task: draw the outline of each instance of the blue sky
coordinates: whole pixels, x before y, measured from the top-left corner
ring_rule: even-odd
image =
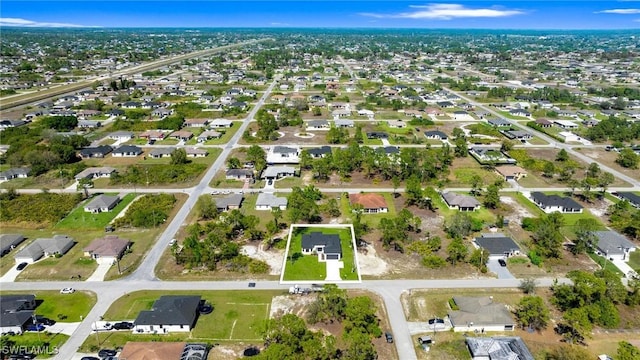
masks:
[[[451,1],[442,2],[424,1],[319,1],[243,1],[239,0],[221,1],[206,0],[192,1],[98,1],[92,0],[60,1],[2,0],[0,4],[0,25],[36,27],[85,26],[110,27],[341,27],[346,28],[361,27],[384,28],[477,28],[502,29],[640,29],[640,1]]]

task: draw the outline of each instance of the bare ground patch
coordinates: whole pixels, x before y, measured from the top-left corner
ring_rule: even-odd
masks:
[[[269,275],[279,275],[282,271],[282,266],[284,258],[284,251],[280,250],[273,250],[265,251],[261,242],[258,246],[252,245],[244,245],[242,248],[241,253],[255,259],[263,261],[267,263],[270,267]]]

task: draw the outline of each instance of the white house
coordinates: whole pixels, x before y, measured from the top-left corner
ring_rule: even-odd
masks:
[[[259,193],[256,202],[255,210],[270,211],[275,208],[279,208],[282,210],[286,210],[288,201],[287,198],[275,196],[273,193]]]
[[[19,263],[25,262],[32,263],[44,256],[53,256],[57,254],[63,255],[75,244],[74,239],[69,237],[66,235],[54,235],[53,238],[38,238],[18,252],[14,257],[15,261]]]
[[[144,310],[140,312],[134,322],[134,334],[164,334],[174,332],[188,332],[192,330],[196,323],[198,315],[198,310],[201,303],[201,296],[169,295],[165,295],[156,300],[153,305],[151,310]]]
[[[541,192],[532,192],[530,196],[531,200],[546,213],[558,212],[565,213],[583,213],[583,207],[572,199],[567,197],[563,197],[556,195],[547,195]]]

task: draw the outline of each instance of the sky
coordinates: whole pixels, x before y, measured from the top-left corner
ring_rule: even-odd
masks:
[[[0,5],[0,26],[45,27],[247,27],[380,28],[537,29],[640,29],[640,0],[602,1],[523,1],[457,1],[453,0],[442,2],[360,0],[356,1],[291,0],[285,1],[201,0],[197,1],[153,0],[138,1],[118,0],[105,1],[89,0],[61,1],[1,0]]]

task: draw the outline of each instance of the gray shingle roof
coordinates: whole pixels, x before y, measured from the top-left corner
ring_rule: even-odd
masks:
[[[556,195],[547,195],[541,192],[532,192],[531,196],[533,200],[540,203],[544,206],[553,207],[560,207],[564,209],[582,209],[583,207],[572,199],[567,197],[563,197]]]
[[[636,248],[636,245],[634,244],[622,235],[614,231],[595,231],[594,235],[598,238],[597,247],[600,251],[609,255],[617,254],[618,255],[623,254],[623,249],[629,249]]]
[[[312,233],[302,235],[302,249],[311,249],[317,245],[325,245],[324,252],[326,254],[342,254],[342,250],[339,236],[336,234],[324,234],[320,232],[310,232]]]
[[[508,254],[520,249],[513,239],[505,236],[501,234],[482,234],[482,236],[475,239],[475,242],[481,247],[487,250],[492,255],[503,255],[506,253]]]
[[[490,338],[482,337],[466,337],[466,341],[473,358],[480,358],[494,360],[534,360],[533,356],[530,352],[525,344],[520,337],[494,337]]]
[[[151,310],[141,311],[135,321],[134,325],[180,325],[191,326],[195,325],[198,307],[200,303],[201,296],[191,296],[167,295],[161,297],[155,301]]]

